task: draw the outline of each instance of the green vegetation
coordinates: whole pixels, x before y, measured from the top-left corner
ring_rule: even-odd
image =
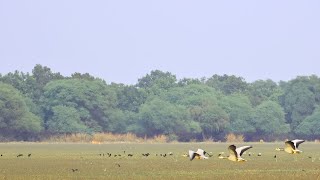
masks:
[[[3,156],[0,157],[0,179],[96,179],[260,179],[319,179],[320,169],[320,161],[319,144],[313,143],[304,143],[299,147],[304,153],[294,155],[283,152],[275,151],[275,147],[283,147],[285,143],[269,143],[241,144],[244,145],[252,145],[254,147],[241,156],[247,160],[247,162],[240,163],[218,158],[219,152],[227,152],[228,143],[183,143],[173,144],[169,143],[161,144],[74,144],[58,144],[16,143],[0,144],[0,152]],[[190,149],[195,150],[201,148],[214,155],[207,160],[196,160],[190,161],[188,157],[181,156]],[[146,157],[142,156],[142,153],[150,153],[150,156]],[[166,158],[159,155],[167,153]],[[134,155],[131,157],[126,156],[129,153]],[[169,151],[173,153],[173,156],[168,155]],[[107,156],[107,153],[112,153],[111,157]],[[115,154],[120,154],[121,156],[114,157]],[[256,156],[259,152],[263,156]],[[72,169],[79,169],[73,173]],[[20,157],[17,157],[18,154],[24,154]],[[247,154],[251,152],[251,157]],[[276,154],[277,159],[273,158]],[[30,157],[26,156],[31,153]]]
[[[268,141],[299,136],[312,140],[319,137],[319,130],[320,78],[314,75],[298,77],[287,82],[282,81],[278,83],[268,80],[260,80],[250,83],[246,82],[243,78],[232,75],[214,75],[208,78],[195,79],[185,78],[178,80],[174,74],[157,70],[151,72],[140,79],[133,85],[115,84],[87,74],[75,73],[68,77],[52,72],[50,68],[40,65],[36,65],[30,74],[17,71],[0,76],[0,141],[7,141],[18,140],[33,141],[42,140],[51,136],[66,135],[77,133],[83,133],[91,135],[97,133],[109,133],[120,134],[133,133],[139,137],[151,138],[155,136],[165,135],[171,141],[201,141],[210,139],[224,141],[227,134],[243,135],[246,141],[255,141],[261,139]]]

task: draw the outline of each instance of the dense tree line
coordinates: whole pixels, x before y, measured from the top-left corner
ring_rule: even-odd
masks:
[[[274,140],[280,138],[298,136],[302,138],[312,139],[320,137],[320,79],[316,76],[300,76],[287,82],[282,81],[278,83],[271,80],[258,80],[249,84],[243,78],[230,75],[214,75],[208,78],[195,79],[187,78],[178,80],[174,74],[157,70],[151,72],[138,80],[135,85],[126,85],[106,82],[89,74],[74,73],[69,77],[63,76],[59,73],[52,72],[50,68],[40,65],[36,65],[30,74],[17,71],[0,76],[0,139],[5,140],[36,140],[46,136],[61,134],[84,133],[92,134],[98,132],[126,133],[130,132],[142,137],[151,137],[164,134],[168,136],[171,140],[188,141],[192,139],[202,140],[208,138],[212,138],[216,140],[223,140],[226,134],[231,133],[245,136],[245,140],[256,140],[262,138],[266,140]]]

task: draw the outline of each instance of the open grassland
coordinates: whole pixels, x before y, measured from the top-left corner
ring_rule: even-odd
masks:
[[[282,152],[275,151],[275,147],[283,147],[285,143],[243,143],[238,145],[253,145],[253,148],[249,150],[242,156],[249,161],[240,163],[222,159],[218,159],[219,152],[224,152],[228,155],[227,147],[231,143],[189,143],[167,144],[126,144],[122,143],[116,144],[48,144],[26,143],[8,143],[0,145],[0,179],[42,179],[51,180],[62,179],[259,179],[320,179],[320,143],[304,143],[299,146],[303,154],[293,155]],[[190,149],[196,150],[201,147],[208,152],[212,152],[213,156],[207,160],[195,160],[191,161],[182,155]],[[151,155],[147,157],[142,156],[142,153],[150,153]],[[160,156],[160,154],[167,154],[166,157]],[[127,156],[129,153],[134,155],[131,157]],[[249,157],[248,152],[254,153]],[[259,152],[263,156],[256,156]],[[24,154],[20,157],[17,157],[18,154]],[[111,153],[111,158],[106,154]],[[121,156],[113,157],[116,154]],[[168,155],[171,151],[173,155]],[[273,158],[277,154],[277,159]],[[30,157],[27,156],[31,153]]]

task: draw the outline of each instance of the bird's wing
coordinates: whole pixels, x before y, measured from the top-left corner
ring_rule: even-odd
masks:
[[[189,151],[189,156],[190,160],[193,160],[195,158],[196,154],[194,151],[190,150]]]
[[[238,156],[240,156],[247,150],[253,147],[251,146],[241,146],[243,147],[236,148],[236,153],[237,151]]]
[[[195,152],[201,156],[204,156],[205,152],[203,149],[199,149]]]
[[[229,153],[230,151],[230,156],[234,156],[237,157],[236,146],[235,145],[231,145],[228,147]]]
[[[286,147],[291,148],[294,150],[296,149],[293,142],[291,141],[286,141],[285,143]]]
[[[298,146],[302,143],[306,141],[304,140],[295,139],[295,140],[290,141],[293,142],[296,148],[298,148]]]

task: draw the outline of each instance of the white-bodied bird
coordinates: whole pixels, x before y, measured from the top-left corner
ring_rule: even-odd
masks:
[[[189,150],[189,157],[191,162],[194,158],[199,159],[207,159],[209,158],[205,156],[206,152],[204,150],[200,149],[199,148],[196,152],[191,150]]]

